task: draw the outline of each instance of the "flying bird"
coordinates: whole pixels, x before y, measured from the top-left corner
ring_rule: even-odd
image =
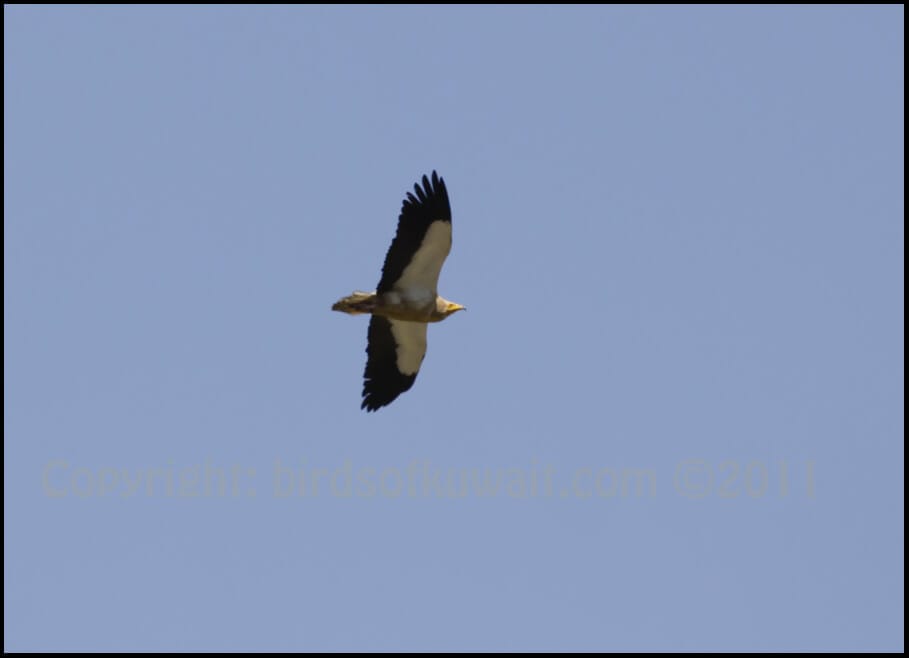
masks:
[[[449,199],[444,180],[433,170],[431,181],[426,175],[404,199],[399,217],[397,231],[385,259],[381,278],[375,292],[355,292],[335,303],[331,309],[353,315],[371,314],[368,335],[367,354],[361,408],[369,412],[387,405],[413,386],[427,349],[427,323],[440,321],[465,307],[438,296],[437,289],[441,268],[451,249],[452,235]]]

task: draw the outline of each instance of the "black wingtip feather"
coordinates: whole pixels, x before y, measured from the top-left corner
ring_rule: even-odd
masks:
[[[414,192],[407,192],[401,207],[396,235],[386,256],[381,278],[377,288],[378,293],[387,292],[399,278],[411,257],[420,245],[425,234],[431,224],[436,221],[451,222],[451,210],[446,186],[443,178],[438,175],[437,171],[433,169],[431,178],[424,174],[419,183],[414,184]]]
[[[396,359],[397,347],[389,320],[380,316],[372,316],[368,329],[367,354],[367,362],[364,372],[361,408],[369,412],[375,411],[393,402],[397,397],[412,388],[418,374],[407,375],[397,370]]]

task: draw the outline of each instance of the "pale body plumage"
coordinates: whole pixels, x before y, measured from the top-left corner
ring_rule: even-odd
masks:
[[[415,185],[416,197],[409,193],[403,204],[396,236],[386,257],[382,278],[375,293],[357,292],[334,303],[332,309],[351,314],[371,314],[362,407],[371,412],[386,405],[412,386],[426,352],[427,323],[440,321],[464,307],[438,296],[437,289],[441,268],[451,248],[451,213],[444,181],[433,172],[432,181],[423,176],[423,187]]]

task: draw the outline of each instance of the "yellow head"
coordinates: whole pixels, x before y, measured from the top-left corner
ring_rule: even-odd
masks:
[[[435,317],[430,321],[438,321],[446,318],[457,311],[465,310],[465,307],[461,305],[444,299],[440,297],[437,298]]]

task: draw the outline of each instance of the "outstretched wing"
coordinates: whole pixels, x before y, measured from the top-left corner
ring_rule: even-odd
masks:
[[[438,278],[443,264],[451,248],[451,213],[448,195],[444,180],[433,170],[431,181],[424,174],[421,187],[418,183],[414,186],[415,194],[409,193],[403,202],[396,234],[386,257],[377,291],[380,295],[393,290],[403,291],[428,292],[434,298],[437,293]]]
[[[427,344],[427,324],[401,321],[373,315],[369,323],[367,353],[368,357],[364,375],[363,401],[360,408],[371,412],[391,403],[402,393],[410,389],[414,382],[426,352]]]

